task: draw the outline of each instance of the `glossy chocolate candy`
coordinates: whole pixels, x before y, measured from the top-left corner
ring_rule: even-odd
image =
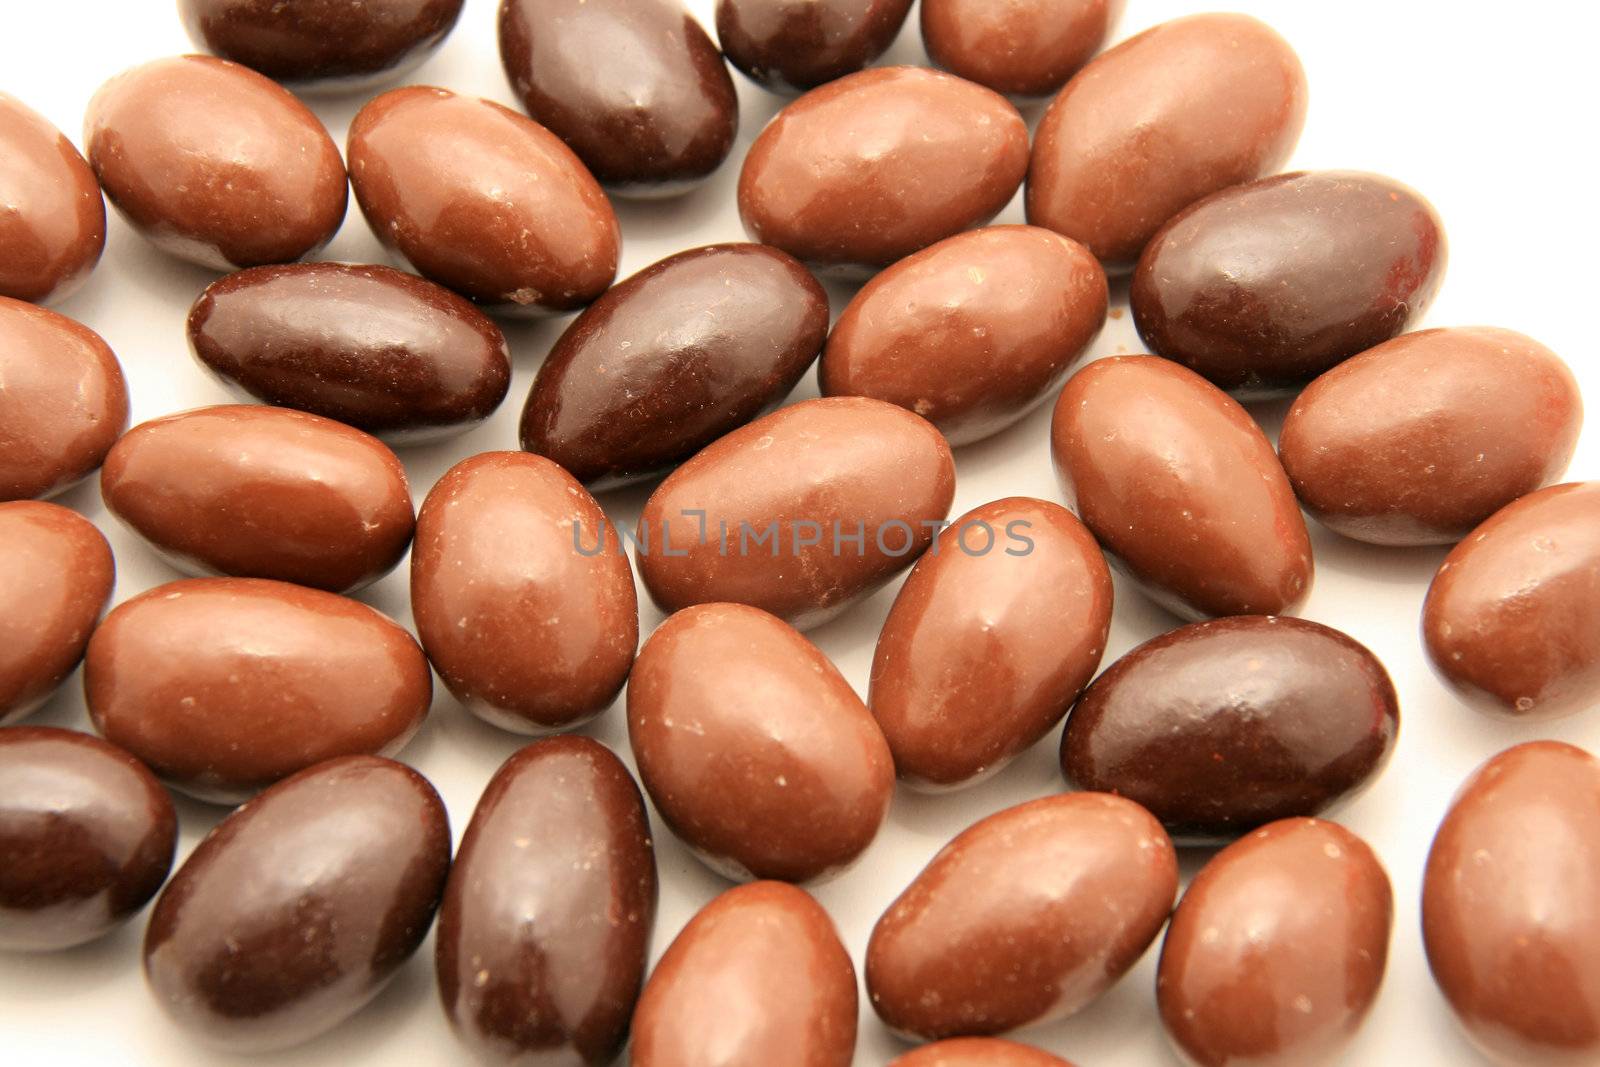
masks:
[[[1270,396],[1291,392],[1343,360],[1401,334],[1425,312],[1442,281],[1447,255],[1442,223],[1430,204],[1410,188],[1380,175],[1331,171],[1281,175],[1216,193],[1168,221],[1144,250],[1130,290],[1131,309],[1140,335],[1153,352],[1186,365],[1223,388],[1243,396]]]
[[[1246,15],[1200,14],[1165,22],[1110,49],[1079,71],[1050,105],[1036,131],[1027,183],[1027,220],[1075,239],[1093,251],[1112,273],[1131,271],[1147,241],[1171,216],[1210,193],[1275,172],[1289,158],[1304,124],[1308,96],[1304,71],[1290,46],[1268,26]]]
[[[1398,730],[1398,700],[1386,670],[1371,652],[1337,630],[1292,617],[1245,616],[1192,624],[1146,642],[1117,661],[1090,686],[1071,713],[1061,743],[1062,770],[1071,785],[1123,795],[1149,809],[1181,843],[1223,841],[1275,819],[1319,814],[1355,795],[1379,774],[1392,754]]]
[[[11,95],[0,92],[0,204],[6,207],[0,215],[0,297],[43,303],[64,298],[78,289],[101,257],[106,237],[106,210],[96,177],[72,143],[45,118]]]
[[[913,0],[719,0],[716,9],[716,33],[730,62],[759,85],[778,92],[802,92],[863,69],[890,47],[906,18]]]
[[[1030,1046],[996,1038],[955,1038],[923,1046],[906,1053],[891,1061],[889,1067],[1073,1067],[1067,1061]]]
[[[1463,784],[1438,830],[1427,859],[1422,894],[1422,937],[1434,978],[1469,1038],[1493,1062],[1524,1067],[1557,1067],[1594,1062],[1600,1055],[1600,903],[1592,889],[1600,880],[1600,855],[1593,846],[1600,834],[1600,765],[1590,753],[1560,742],[1540,741],[1517,745],[1486,762]]]
[[[1423,645],[1437,674],[1464,699],[1492,715],[1526,721],[1549,720],[1600,705],[1600,481],[1557,485],[1528,495],[1498,511],[1451,551],[1434,577],[1422,609]]]
[[[1072,376],[1059,397],[1052,422],[1052,453],[1068,502],[1113,558],[1153,599],[1186,619],[1230,614],[1293,614],[1309,595],[1313,576],[1311,544],[1298,504],[1270,443],[1243,407],[1193,372],[1157,357],[1135,356],[1100,359]]]
[[[817,355],[826,337],[829,313],[826,292],[796,260],[773,248],[748,244],[726,244],[690,250],[658,262],[612,288],[570,325],[542,364],[523,410],[520,439],[525,450],[549,457],[592,488],[609,488],[652,475],[683,461],[785,397]]]
[[[188,579],[157,587],[117,606],[93,634],[85,658],[84,684],[90,716],[101,735],[135,755],[176,789],[214,803],[239,803],[266,786],[325,759],[350,754],[390,755],[400,750],[420,726],[431,702],[431,675],[421,649],[407,632],[367,605],[320,591],[264,579]]]
[[[630,1058],[631,1067],[706,1067],[711,1064],[775,1067],[850,1067],[854,1057],[857,1027],[858,999],[854,967],[827,912],[801,889],[778,882],[760,882],[729,889],[706,905],[674,939],[650,976],[635,1016]]]
[[[509,350],[502,332],[468,301],[419,277],[383,266],[316,263],[254,268],[228,276],[207,288],[193,306],[186,323],[190,349],[200,362],[232,388],[253,398],[344,422],[394,445],[448,437],[477,425],[500,405],[510,382]]]
[[[1108,299],[1106,279],[1096,259],[1079,244],[1037,227],[999,226],[957,235],[902,260],[872,279],[849,303],[829,337],[820,366],[821,391],[826,395],[861,395],[895,403],[926,417],[956,446],[982,439],[1016,422],[1057,389],[1072,366],[1085,354],[1105,323]]]
[[[352,755],[321,763],[275,786],[222,821],[189,855],[157,902],[144,939],[144,970],[155,1000],[174,1021],[210,1045],[241,1051],[270,1051],[302,1043],[342,1022],[376,996],[421,943],[431,924],[450,864],[450,834],[446,810],[432,786],[413,770],[391,760]]]
[[[638,607],[631,569],[616,532],[595,500],[569,475],[550,460],[515,452],[490,452],[458,462],[431,490],[420,512],[411,565],[412,609],[423,647],[451,693],[480,718],[517,733],[539,733],[570,728],[596,716],[611,704],[627,677],[638,642]]]
[[[910,412],[880,401],[862,398],[821,398],[787,406],[721,438],[674,471],[646,501],[636,533],[640,574],[655,603],[668,613],[693,604],[727,601],[758,606],[803,629],[829,620],[909,566],[928,547],[954,496],[954,466],[949,447],[933,426]]]
[[[459,1037],[486,1062],[559,1063],[603,1067],[619,1054],[644,977],[657,900],[656,866],[643,798],[627,769],[607,748],[588,738],[569,736],[533,743],[510,758],[489,783],[462,838],[440,910],[436,960],[439,987],[446,1014]]]
[[[1002,811],[973,825],[941,850],[876,924],[867,948],[866,983],[870,1001],[884,1022],[896,1032],[926,1039],[991,1035],[1073,1014],[1102,994],[1139,959],[1165,923],[1177,891],[1176,854],[1158,821],[1132,801],[1106,794],[1078,793],[1040,799]]]
[[[252,0],[179,0],[179,13],[195,45],[301,90],[353,91],[399,78],[417,67],[440,46],[460,16],[463,0]]]
[[[368,102],[351,123],[348,148],[352,183],[359,205],[379,240],[427,277],[498,313],[525,316],[547,315],[575,309],[589,303],[611,284],[617,269],[621,238],[615,212],[594,178],[558,137],[529,119],[493,102],[424,85],[394,89]]]
[[[738,125],[738,103],[730,74],[717,47],[680,0],[501,0],[498,40],[503,66],[514,90],[531,117],[563,139],[606,187],[619,195],[664,196],[679,193],[709,176],[729,154]]]
[[[106,506],[178,567],[190,574],[269,578],[345,593],[366,585],[395,568],[410,542],[414,523],[408,482],[398,457],[376,439],[337,422],[301,412],[250,404],[196,409],[141,424],[122,437],[108,455],[100,479]]]
[[[144,766],[120,749],[87,734],[49,727],[17,727],[0,730],[0,950],[51,951],[72,947],[100,937],[136,914],[164,882],[173,860],[177,826],[172,799]]]
[[[109,80],[90,102],[86,118],[86,155],[108,197],[135,229],[168,253],[218,271],[295,260],[323,247],[343,222],[349,189],[340,153],[315,115],[284,88],[244,66],[208,56],[185,56],[155,60]]]
[[[938,241],[990,220],[1011,199],[1027,168],[1027,127],[1013,106],[992,91],[944,73],[913,67],[892,67],[861,71],[814,90],[785,107],[757,138],[746,157],[738,188],[739,210],[747,231],[755,240],[781,248],[816,269],[851,277],[864,277]]]
[[[932,0],[923,0],[920,17],[922,38],[931,59],[942,68],[1014,98],[1037,99],[1053,95],[1100,50],[1121,14],[1125,0]]]
[[[123,373],[115,354],[98,334],[69,317],[0,295],[0,501],[47,497],[74,486],[100,465],[129,420],[129,401]]]
[[[115,566],[109,543],[92,523],[66,508],[40,501],[0,502],[0,725],[21,719],[45,703],[82,659],[89,637],[111,597],[115,580]]]
[[[1096,671],[1107,642],[1113,600],[1111,576],[1096,541],[1067,509],[1041,500],[1013,497],[984,505],[956,519],[915,566],[897,596],[879,638],[873,660],[869,705],[888,741],[900,779],[928,789],[954,788],[986,778],[1045,735],[1063,716]]]
[[[1403,335],[1354,357],[1320,376],[1299,395],[1282,425],[1279,454],[1302,505],[1319,520],[1345,536],[1384,545],[1449,544],[1460,540],[1499,508],[1560,478],[1572,456],[1583,420],[1582,401],[1575,378],[1559,357],[1533,339],[1512,331],[1487,327],[1433,329]]]
[[[1172,918],[1158,968],[1157,997],[1165,1029],[1185,1062],[1198,1067],[1326,1067],[1338,1061],[1378,996],[1386,965],[1393,918],[1393,898],[1387,874],[1369,846],[1353,833],[1328,821],[1297,818],[1274,822],[1222,850],[1195,876]]]
[[[781,620],[754,608],[736,604],[705,604],[675,613],[653,633],[641,651],[628,686],[628,732],[642,781],[668,825],[713,868],[735,879],[763,878],[803,881],[831,875],[851,864],[873,841],[888,811],[894,778],[891,754],[878,727],[847,681],[817,648]]]

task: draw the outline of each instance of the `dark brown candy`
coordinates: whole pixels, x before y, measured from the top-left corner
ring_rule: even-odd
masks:
[[[1352,797],[1373,780],[1392,755],[1398,729],[1398,697],[1384,667],[1365,647],[1332,628],[1289,617],[1243,616],[1189,625],[1158,637],[1129,652],[1095,680],[1071,712],[1060,746],[1063,772],[1074,787],[1117,793],[1143,804],[1182,843],[1221,841],[1283,817],[1316,815]]]
[[[86,119],[86,155],[108,197],[135,229],[169,254],[219,270],[293,261],[323,247],[344,221],[349,187],[339,151],[316,116],[289,91],[245,66],[208,56],[185,56],[155,60],[109,80],[90,102]]]
[[[344,422],[394,445],[446,437],[473,427],[492,413],[505,396],[510,380],[509,350],[502,332],[468,301],[419,277],[387,267],[318,263],[254,268],[228,276],[207,288],[191,309],[186,328],[191,349],[199,361],[231,387],[253,398]]]
[[[239,1051],[270,1051],[300,1044],[339,1024],[371,1000],[419,946],[431,925],[450,864],[450,834],[446,809],[431,785],[412,769],[386,759],[356,755],[321,763],[277,785],[223,820],[189,855],[157,902],[145,935],[145,976],[158,1004],[173,1020],[209,1044]]]
[[[41,303],[65,298],[81,285],[101,257],[106,237],[106,210],[97,178],[72,143],[45,118],[11,95],[0,92],[0,156],[6,167],[0,174],[0,233],[0,296]]]
[[[359,205],[379,240],[427,277],[500,314],[538,316],[576,309],[592,301],[611,284],[617,270],[621,236],[615,213],[594,177],[558,137],[525,117],[493,102],[422,85],[394,89],[366,103],[351,124],[348,148],[352,184]]]
[[[635,1016],[630,1058],[631,1067],[705,1067],[709,1064],[823,1067],[850,1067],[854,1057],[857,1027],[858,997],[854,967],[827,912],[803,890],[778,882],[761,882],[729,889],[706,905],[674,939],[650,976]]]
[[[1190,370],[1157,358],[1140,356],[1100,359],[1072,376],[1059,397],[1052,422],[1052,454],[1069,503],[1110,555],[1152,598],[1183,617],[1294,613],[1310,593],[1314,570],[1310,540],[1296,499],[1269,441],[1243,407]]]
[[[765,612],[739,604],[705,604],[678,611],[653,633],[641,651],[628,686],[628,732],[642,781],[664,819],[709,865],[730,877],[803,881],[835,874],[850,864],[872,843],[888,811],[894,779],[892,758],[881,731],[849,684],[823,653],[787,624]]]
[[[860,71],[815,90],[785,107],[761,133],[747,155],[739,181],[738,202],[745,228],[755,240],[778,247],[817,269],[852,277],[864,277],[940,240],[989,221],[1013,196],[1027,167],[1027,127],[1014,107],[996,93],[948,74],[915,67],[891,67]]]
[[[1593,890],[1600,880],[1600,765],[1590,753],[1562,742],[1540,741],[1517,745],[1486,762],[1463,784],[1438,830],[1427,859],[1422,892],[1422,937],[1433,976],[1470,1040],[1493,1062],[1538,1067],[1559,1067],[1594,1062],[1600,1055],[1600,900]]]
[[[1099,51],[1123,11],[1124,0],[1009,0],[1000,4],[991,0],[923,0],[921,11],[921,36],[931,59],[946,70],[1013,97],[1032,100],[1053,95]]]
[[[831,333],[819,369],[823,394],[868,396],[894,403],[926,417],[956,446],[980,440],[1016,422],[1054,391],[1099,334],[1107,314],[1107,283],[1098,262],[1083,246],[1037,227],[997,226],[957,235],[899,261],[874,278],[851,300]]]
[[[1324,524],[1351,538],[1384,545],[1456,543],[1501,507],[1560,478],[1572,456],[1583,420],[1582,402],[1574,375],[1554,352],[1522,334],[1487,326],[1426,330],[1397,337],[1348,360],[1319,377],[1299,395],[1281,427],[1279,454],[1302,505]]]
[[[643,478],[681,462],[785,397],[815,358],[826,337],[829,313],[826,293],[798,262],[773,247],[732,243],[691,250],[667,258],[613,287],[570,325],[542,364],[521,416],[522,448],[549,457],[590,487],[607,488]]]
[[[1452,550],[1433,579],[1421,612],[1424,647],[1437,674],[1463,698],[1492,715],[1526,721],[1549,720],[1593,707],[1600,699],[1600,481],[1558,485],[1528,495],[1498,511]]]
[[[1447,255],[1442,222],[1427,201],[1406,186],[1379,175],[1331,171],[1281,175],[1219,192],[1172,218],[1144,249],[1129,294],[1138,332],[1153,352],[1188,366],[1223,388],[1248,397],[1289,393],[1345,359],[1401,334],[1427,310],[1443,278]]]
[[[900,778],[915,785],[935,789],[959,787],[986,778],[1045,735],[1063,716],[1098,668],[1110,627],[1113,593],[1110,573],[1094,538],[1068,510],[1042,500],[1014,497],[984,505],[958,518],[921,558],[901,588],[878,639],[871,672],[870,708],[888,740]]]
[[[582,736],[537,741],[512,756],[490,780],[463,835],[440,910],[437,940],[437,976],[445,1012],[459,1037],[484,1061],[563,1063],[603,1067],[619,1054],[644,977],[657,901],[656,866],[643,799],[627,768],[603,745]]]
[[[45,703],[82,659],[89,637],[111,597],[115,580],[115,566],[109,543],[92,523],[66,508],[40,501],[0,502],[0,725],[21,719]]]
[[[596,501],[569,475],[550,460],[517,452],[490,452],[458,462],[433,488],[421,508],[411,564],[411,598],[416,627],[430,660],[453,695],[483,720],[519,733],[538,733],[571,728],[596,716],[612,703],[627,677],[638,642],[638,607],[631,568],[616,531]]]
[[[499,22],[500,56],[511,86],[531,116],[566,142],[606,188],[621,195],[662,196],[678,193],[709,176],[729,154],[738,125],[738,103],[732,80],[717,46],[679,0],[501,0]]]
[[[172,799],[144,766],[125,752],[90,735],[51,727],[17,727],[0,730],[0,949],[34,951],[62,950],[98,938],[133,916],[153,896],[167,876],[173,860],[177,826]]]
[[[974,824],[939,852],[876,924],[866,951],[866,985],[871,1004],[891,1030],[924,1039],[992,1035],[1074,1014],[1103,993],[1137,962],[1164,925],[1177,891],[1176,854],[1158,821],[1132,801],[1106,794],[1080,793],[1045,798],[1007,809]]]
[[[414,523],[409,487],[401,461],[377,439],[335,421],[297,411],[253,405],[201,408],[142,423],[122,437],[107,456],[100,480],[106,507],[183,570],[192,574],[269,578],[345,593],[366,585],[395,568],[410,542]]]
[[[121,364],[104,340],[87,326],[48,310],[0,295],[0,463],[0,501],[47,497],[76,485],[102,463],[108,451],[128,424],[129,401]]]
[[[342,91],[357,90],[399,78],[419,66],[440,46],[460,16],[463,0],[179,0],[179,12],[195,45],[300,89]]]
[[[1156,990],[1163,1024],[1185,1062],[1200,1067],[1319,1067],[1336,1063],[1376,1000],[1385,970],[1393,918],[1393,898],[1387,874],[1370,847],[1357,836],[1332,822],[1297,817],[1272,823],[1220,851],[1194,878],[1173,916],[1162,950]]]
[[[356,601],[286,583],[253,579],[214,578],[185,580],[159,586],[117,606],[93,634],[85,658],[84,682],[89,713],[100,734],[142,760],[175,789],[214,803],[239,803],[270,784],[323,760],[350,754],[393,755],[419,728],[429,708],[433,682],[423,652],[407,632],[375,610]]]
[[[782,408],[717,440],[673,472],[646,501],[636,533],[640,574],[655,603],[668,613],[695,604],[725,601],[758,606],[803,629],[830,619],[910,565],[930,544],[953,499],[955,474],[950,449],[934,426],[912,413],[881,401],[851,397],[808,400]]]
[[[912,6],[912,0],[719,0],[716,9],[716,32],[729,61],[758,84],[778,92],[802,92],[866,67],[891,45]]]
[[[1147,241],[1171,216],[1210,193],[1275,172],[1289,158],[1304,124],[1308,97],[1304,70],[1289,44],[1262,22],[1239,14],[1199,14],[1166,22],[1133,37],[1097,57],[1075,75],[1046,111],[1036,131],[1026,193],[1028,222],[1055,230],[1086,245],[1114,273],[1131,271]]]

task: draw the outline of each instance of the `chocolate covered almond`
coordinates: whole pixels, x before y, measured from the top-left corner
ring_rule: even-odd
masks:
[[[98,180],[74,145],[45,118],[14,97],[0,91],[0,155],[7,163],[0,175],[0,202],[6,209],[0,216],[0,296],[41,303],[65,298],[78,289],[98,262],[106,241],[106,210]]]

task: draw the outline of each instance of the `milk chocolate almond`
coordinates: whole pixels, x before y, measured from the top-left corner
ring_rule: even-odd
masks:
[[[913,0],[719,0],[716,9],[716,33],[730,62],[759,85],[780,92],[802,92],[864,68],[889,48],[907,17]]]
[[[0,92],[0,159],[5,159],[5,169],[0,172],[0,202],[6,209],[0,216],[0,296],[40,303],[62,299],[77,290],[100,259],[106,240],[106,210],[97,178],[72,143],[46,119],[11,95]]]
[[[115,607],[89,640],[83,679],[90,716],[101,735],[136,756],[176,789],[214,803],[239,803],[266,786],[325,759],[350,754],[392,755],[419,729],[431,701],[431,677],[422,651],[408,633],[369,606],[322,591],[262,579],[202,578],[161,585]]]
[[[1036,1048],[1001,1039],[988,1038],[955,1038],[922,1046],[891,1061],[889,1067],[1073,1067],[1066,1061]]]
[[[1124,0],[1011,0],[1002,4],[986,0],[923,0],[921,11],[921,36],[931,59],[946,70],[1015,98],[1034,99],[1052,96],[1099,51],[1120,16]]]

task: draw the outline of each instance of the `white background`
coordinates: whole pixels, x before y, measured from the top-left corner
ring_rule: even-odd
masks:
[[[1600,369],[1594,358],[1596,232],[1593,157],[1595,7],[1566,0],[1490,4],[1484,0],[1346,0],[1337,4],[1236,0],[1283,32],[1303,58],[1311,82],[1309,123],[1291,165],[1379,170],[1418,188],[1440,209],[1451,241],[1448,276],[1424,325],[1492,324],[1522,330],[1567,358],[1591,398],[1600,398]],[[1548,735],[1600,748],[1600,711],[1545,726],[1517,726],[1489,720],[1459,704],[1431,677],[1418,644],[1416,615],[1441,551],[1366,548],[1313,527],[1319,578],[1304,615],[1347,631],[1384,659],[1402,695],[1402,725],[1396,757],[1374,787],[1338,817],[1376,846],[1390,873],[1398,902],[1392,956],[1383,994],[1346,1063],[1473,1063],[1428,975],[1418,936],[1417,902],[1424,851],[1456,785],[1477,763],[1514,742]],[[236,1061],[196,1045],[161,1016],[144,989],[138,962],[143,915],[103,942],[57,955],[0,957],[0,1063],[19,1066],[75,1064],[221,1065]],[[103,80],[130,65],[192,49],[168,0],[0,0],[0,89],[22,98],[78,141],[86,101]],[[230,399],[198,370],[187,353],[182,324],[190,302],[215,275],[162,256],[114,219],[107,254],[85,289],[59,308],[103,333],[128,371],[134,421]],[[817,889],[858,963],[873,921],[942,843],[973,821],[1000,808],[1061,789],[1055,760],[1058,730],[999,777],[967,793],[929,798],[900,791],[880,838],[851,872]],[[290,1053],[238,1062],[306,1065],[464,1062],[436,1002],[430,940],[375,1003],[326,1036]],[[735,153],[709,184],[679,201],[621,205],[624,276],[682,248],[743,238],[733,200],[743,152],[782,101],[737,77],[743,112]],[[1023,1035],[1086,1066],[1172,1064],[1153,1005],[1154,951],[1108,996],[1075,1018]],[[522,740],[476,721],[440,689],[429,722],[403,754],[441,789],[458,836],[485,781]],[[1047,447],[1048,407],[996,438],[958,451],[955,514],[1007,494],[1058,498]],[[496,417],[464,438],[403,453],[418,502],[448,465],[475,452],[516,447],[516,419],[535,370],[566,321],[508,327],[516,368],[510,395]],[[494,47],[494,0],[469,0],[459,26],[441,51],[411,78],[514,104]],[[727,885],[704,868],[656,821],[663,890],[653,950],[658,956],[694,910]],[[892,587],[812,635],[863,695],[876,633],[895,593]],[[141,543],[109,520],[93,480],[63,498],[107,531],[119,560],[118,602],[176,576]],[[1107,661],[1177,623],[1121,581]],[[1202,9],[1201,0],[1130,0],[1116,37]],[[324,258],[381,262],[381,252],[352,201],[349,218]],[[881,1065],[900,1049],[863,1002],[857,1065]],[[1119,288],[1095,355],[1140,350]],[[78,678],[30,721],[88,729]],[[409,626],[405,566],[362,596]],[[221,812],[181,800],[180,860]],[[361,98],[311,101],[340,145]],[[1571,477],[1600,478],[1600,430],[1590,427],[1580,444]],[[913,15],[885,62],[926,63]],[[626,753],[621,700],[588,732]],[[601,498],[615,519],[631,526],[646,494],[628,490]],[[714,0],[689,0],[709,27]],[[1273,432],[1283,406],[1257,410]],[[645,633],[661,619],[643,596]],[[1023,221],[1019,196],[1000,221]],[[809,375],[796,395],[815,395]],[[1204,856],[1185,856],[1186,875]],[[836,314],[849,292],[834,290]]]

